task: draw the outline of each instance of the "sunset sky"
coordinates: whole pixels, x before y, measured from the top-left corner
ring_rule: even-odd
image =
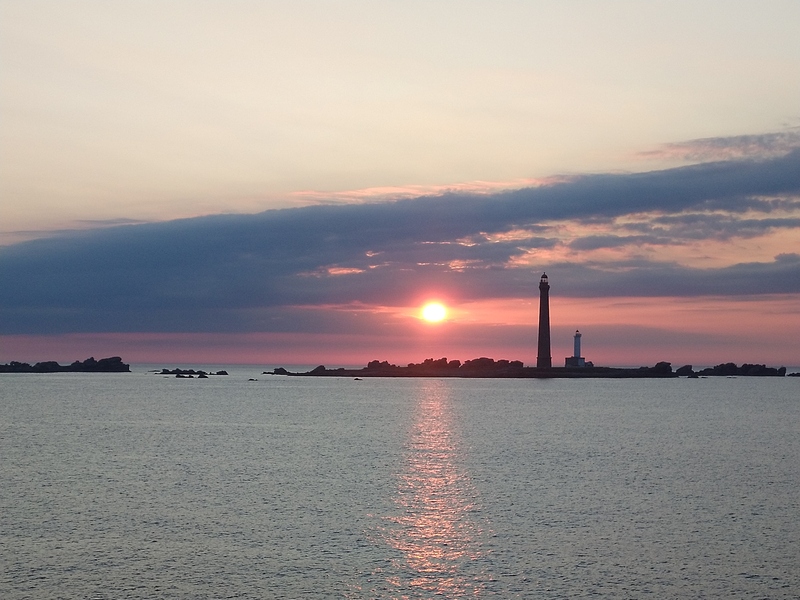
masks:
[[[554,366],[572,353],[572,333],[580,328],[585,358],[602,365],[758,363],[799,366],[800,355],[800,1],[468,1],[95,1],[0,0],[0,361],[76,360],[120,354],[127,362],[363,365],[374,358],[400,364],[429,358],[509,358],[535,365],[539,276],[546,271],[550,281]],[[421,319],[422,305],[434,299],[449,308],[442,322]]]

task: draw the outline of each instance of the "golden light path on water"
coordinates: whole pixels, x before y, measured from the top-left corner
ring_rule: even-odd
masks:
[[[459,465],[460,441],[453,427],[453,404],[447,384],[439,380],[420,380],[419,394],[415,401],[415,414],[406,449],[405,470],[399,474],[395,502],[400,515],[388,518],[392,524],[386,533],[387,543],[402,553],[402,564],[396,565],[395,573],[388,581],[400,593],[403,589],[451,598],[480,596],[487,575],[474,563],[484,555],[481,545],[483,530],[479,522],[480,507],[469,476]]]

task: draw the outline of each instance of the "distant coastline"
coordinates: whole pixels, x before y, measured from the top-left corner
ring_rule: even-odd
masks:
[[[76,361],[69,365],[61,365],[55,361],[50,361],[38,362],[32,365],[28,363],[13,361],[7,364],[0,365],[0,373],[50,373],[69,372],[92,373],[109,373],[130,372],[130,365],[122,362],[121,357],[110,357],[97,360],[91,357],[83,361]]]
[[[540,367],[526,366],[520,361],[481,357],[463,362],[444,358],[436,359],[429,358],[420,363],[411,363],[405,366],[400,366],[384,361],[373,360],[362,368],[327,368],[322,365],[305,372],[293,372],[281,366],[263,374],[303,377],[336,377],[369,378],[384,377],[525,378],[609,378],[746,377],[800,377],[800,373],[786,373],[786,367],[775,368],[760,364],[744,363],[740,365],[733,363],[725,363],[695,371],[690,364],[674,370],[670,362],[659,362],[654,365],[635,368],[592,366],[574,367]],[[76,361],[68,365],[62,365],[55,361],[38,362],[33,364],[15,361],[0,365],[0,374],[11,373],[116,373],[130,372],[130,365],[122,361],[121,357],[110,357],[97,360],[91,357],[83,361]],[[164,369],[152,371],[157,374],[188,378],[206,378],[210,375],[228,375],[227,371],[208,372],[194,369]]]
[[[265,373],[277,375],[325,377],[445,377],[468,378],[660,378],[726,376],[761,376],[782,377],[786,375],[786,367],[774,368],[759,364],[745,363],[738,367],[735,363],[725,363],[696,372],[688,364],[674,371],[670,362],[660,362],[651,367],[621,368],[593,366],[579,367],[527,367],[520,361],[498,360],[483,357],[462,363],[458,360],[436,359],[427,359],[421,363],[412,363],[404,367],[377,360],[371,361],[366,367],[359,369],[349,369],[343,368],[329,369],[321,365],[307,372],[293,372],[281,367]]]

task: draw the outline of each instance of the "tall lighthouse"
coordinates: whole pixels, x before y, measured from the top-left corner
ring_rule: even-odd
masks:
[[[537,367],[543,367],[548,368],[552,367],[550,340],[549,296],[549,291],[550,287],[546,273],[543,273],[539,285],[540,294],[539,317]]]

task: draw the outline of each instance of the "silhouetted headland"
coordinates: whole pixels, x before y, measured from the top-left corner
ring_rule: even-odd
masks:
[[[483,357],[465,362],[443,358],[437,360],[430,358],[420,363],[411,363],[404,367],[377,360],[369,362],[366,367],[359,369],[336,368],[329,369],[321,365],[307,372],[291,372],[284,368],[276,368],[271,373],[276,375],[332,377],[449,377],[472,378],[660,378],[726,376],[785,376],[785,366],[778,369],[759,365],[744,364],[740,368],[731,362],[694,373],[690,364],[673,371],[670,362],[659,362],[652,367],[622,368],[594,366],[576,367],[526,367],[521,361],[497,360]]]
[[[43,373],[74,372],[89,373],[130,372],[130,365],[123,363],[121,357],[112,357],[96,360],[92,357],[82,361],[76,361],[69,365],[61,365],[57,362],[53,361],[38,362],[33,365],[22,362],[13,361],[8,364],[0,365],[0,373]]]
[[[404,367],[377,360],[372,361],[363,369],[328,369],[321,365],[308,372],[296,373],[278,367],[271,373],[279,375],[300,376],[364,377],[449,377],[472,378],[655,378],[678,377],[668,362],[661,362],[652,367],[628,368],[596,367],[526,367],[521,361],[499,360],[483,357],[463,362],[442,358],[437,360],[430,358],[418,364],[412,363]]]

